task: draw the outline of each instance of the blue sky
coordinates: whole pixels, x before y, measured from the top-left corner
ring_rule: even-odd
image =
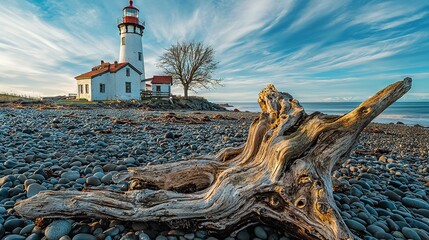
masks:
[[[408,101],[429,101],[429,0],[400,1],[324,0],[306,1],[274,0],[135,0],[135,4],[140,10],[140,17],[147,22],[143,42],[146,72],[146,77],[162,73],[155,65],[164,49],[178,41],[187,40],[202,41],[214,47],[219,65],[216,76],[224,79],[224,87],[196,93],[214,101],[256,101],[259,90],[272,82],[280,90],[288,92],[301,101],[362,101],[386,85],[408,76],[414,79],[413,89],[402,99]],[[0,91],[37,96],[58,95],[76,92],[75,76],[87,71],[102,60],[113,62],[119,55],[119,37],[115,19],[121,16],[121,9],[129,3],[125,0],[75,0],[71,1],[47,0],[0,0]],[[176,87],[173,93],[182,94],[181,89]]]

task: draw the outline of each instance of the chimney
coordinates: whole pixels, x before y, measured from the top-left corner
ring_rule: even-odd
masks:
[[[114,61],[114,63],[115,69],[118,65],[118,61]]]

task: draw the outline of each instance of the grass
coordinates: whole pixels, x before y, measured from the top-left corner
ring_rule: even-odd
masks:
[[[41,100],[33,97],[31,97],[22,95],[6,93],[0,93],[0,102],[3,103],[23,102],[36,102]]]
[[[78,106],[93,105],[98,104],[98,102],[96,101],[88,101],[85,99],[76,99],[74,100],[57,100],[54,102],[55,104],[64,105],[80,105]]]

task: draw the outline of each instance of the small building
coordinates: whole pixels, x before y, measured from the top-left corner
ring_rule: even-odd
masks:
[[[170,76],[153,76],[152,78],[146,79],[141,82],[142,86],[146,85],[146,92],[150,92],[151,97],[160,98],[167,98],[171,96],[172,77]]]
[[[90,101],[111,100],[128,100],[133,99],[140,100],[140,78],[141,72],[128,62],[109,64],[111,63],[101,61],[100,65],[93,67],[91,71],[80,75],[74,78],[77,80],[78,90],[77,99],[86,99]]]

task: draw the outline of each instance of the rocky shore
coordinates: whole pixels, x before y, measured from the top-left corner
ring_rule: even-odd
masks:
[[[209,233],[203,229],[195,232],[184,230],[173,230],[158,222],[136,223],[91,219],[40,221],[22,219],[14,213],[13,207],[16,202],[34,195],[41,191],[75,190],[80,191],[87,187],[98,187],[120,191],[128,190],[128,182],[112,183],[112,175],[131,167],[185,160],[197,156],[213,154],[225,147],[242,145],[246,139],[248,127],[256,115],[252,113],[175,111],[173,115],[165,112],[149,112],[138,109],[111,109],[95,108],[90,110],[56,109],[39,110],[32,108],[17,109],[3,108],[0,112],[0,238],[7,240],[31,239],[67,240],[116,239],[145,239],[168,240],[217,239],[215,233]],[[333,173],[336,203],[346,223],[356,236],[366,239],[429,239],[429,129],[395,124],[372,124],[362,133],[360,141],[347,160]],[[293,239],[289,234],[268,225],[259,224],[240,231],[237,235],[226,238],[243,240],[252,239]]]

